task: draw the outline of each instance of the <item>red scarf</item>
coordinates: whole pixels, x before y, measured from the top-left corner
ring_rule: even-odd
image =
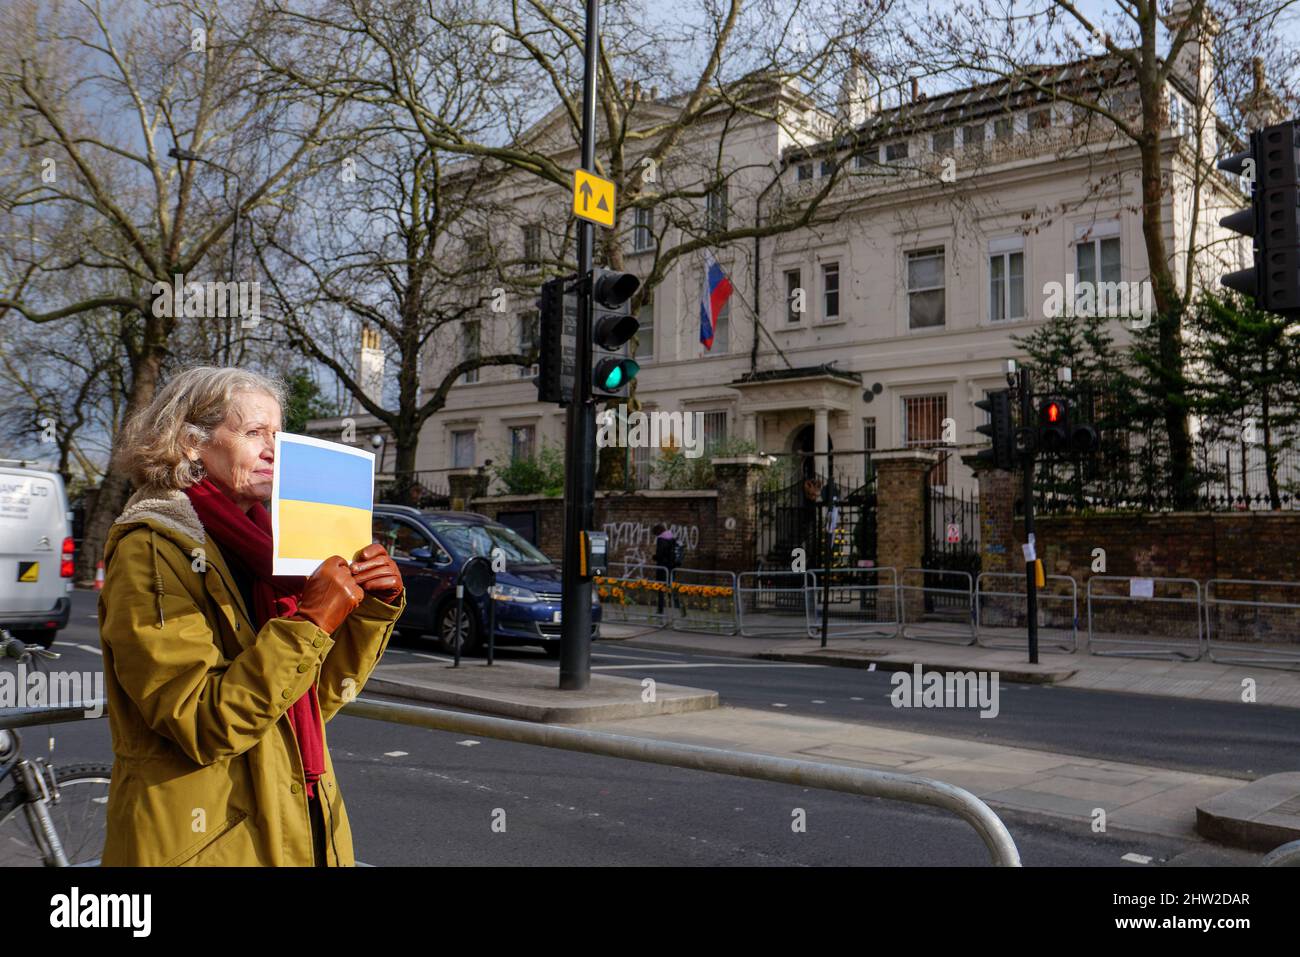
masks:
[[[270,513],[259,503],[246,513],[207,478],[185,490],[205,530],[216,542],[227,561],[241,570],[253,581],[253,625],[259,630],[273,617],[289,617],[295,614],[305,581],[303,577],[272,577],[273,542]],[[298,743],[305,773],[307,797],[315,797],[315,783],[324,772],[324,752],[322,724],[315,684],[289,708],[287,713]]]

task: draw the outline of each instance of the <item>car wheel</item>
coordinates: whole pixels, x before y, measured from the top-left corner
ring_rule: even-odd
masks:
[[[453,600],[444,605],[439,617],[438,636],[440,646],[446,653],[454,655],[458,636],[461,647],[461,656],[473,654],[477,650],[479,642],[479,631],[472,606],[466,606],[460,624],[460,635],[456,635],[457,614],[458,602]]]

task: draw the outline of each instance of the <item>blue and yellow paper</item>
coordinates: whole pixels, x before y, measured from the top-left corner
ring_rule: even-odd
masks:
[[[274,550],[273,575],[310,575],[327,558],[336,554],[348,561],[373,540],[371,527],[374,477],[374,453],[349,446],[282,432],[276,434],[273,489],[271,505]]]

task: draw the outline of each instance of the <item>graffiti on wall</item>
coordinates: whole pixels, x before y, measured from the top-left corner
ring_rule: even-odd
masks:
[[[621,552],[625,562],[642,563],[646,561],[646,556],[653,556],[655,539],[651,525],[638,521],[605,522],[602,528],[608,539],[608,547],[611,558]],[[683,542],[688,553],[694,552],[698,546],[700,533],[698,525],[673,524],[669,526],[674,538]]]

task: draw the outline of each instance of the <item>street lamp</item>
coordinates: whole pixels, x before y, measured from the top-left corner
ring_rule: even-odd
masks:
[[[242,201],[242,179],[238,173],[224,165],[174,145],[169,150],[169,157],[183,161],[200,162],[220,170],[234,177],[237,184],[236,195],[233,213],[232,236],[229,273],[231,282],[237,282],[237,250],[239,235],[239,224]],[[236,317],[231,315],[231,326],[227,328],[223,359],[225,365],[229,365],[232,345],[231,330]]]
[[[374,448],[378,450],[379,459],[376,469],[376,474],[382,474],[383,469],[384,453],[386,449],[386,441],[385,436],[381,433],[375,433],[371,439],[371,443]]]

